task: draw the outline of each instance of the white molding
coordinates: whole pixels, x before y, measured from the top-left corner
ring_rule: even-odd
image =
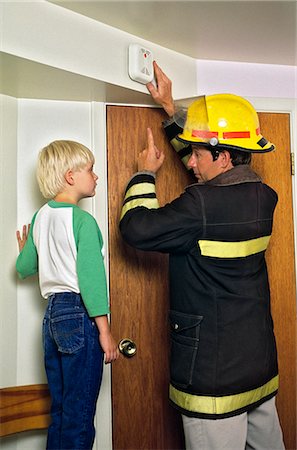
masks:
[[[18,102],[16,98],[0,95],[0,197],[1,201],[0,222],[0,248],[3,261],[0,270],[1,300],[0,310],[1,320],[0,330],[1,346],[3,361],[0,371],[1,387],[14,386],[17,381],[17,369],[16,365],[17,355],[17,345],[18,337],[16,321],[18,308],[17,307],[17,278],[15,270],[15,261],[18,253],[16,240],[14,231],[17,227],[17,142]]]
[[[106,140],[106,109],[105,104],[92,102],[91,105],[91,147],[95,156],[95,172],[98,176],[96,195],[92,200],[92,212],[97,221],[103,236],[105,252],[105,265],[107,277],[107,282],[109,287],[108,240],[108,204],[107,181],[107,163]],[[111,388],[111,364],[104,365],[103,378],[97,405],[97,413],[95,418],[96,434],[94,449],[99,450],[112,450],[112,411]]]

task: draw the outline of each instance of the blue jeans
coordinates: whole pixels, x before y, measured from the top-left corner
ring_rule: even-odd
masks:
[[[83,303],[80,295],[70,292],[52,294],[48,300],[48,304],[43,323],[43,340],[45,360],[45,365],[52,402],[51,409],[51,417],[52,421],[48,429],[47,450],[63,450],[92,449],[95,436],[94,420],[96,405],[102,378],[103,364],[103,353],[99,341],[99,334],[94,320],[89,317]]]

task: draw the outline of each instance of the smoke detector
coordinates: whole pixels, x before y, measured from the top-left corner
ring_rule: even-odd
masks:
[[[138,44],[129,44],[129,76],[132,80],[140,83],[145,84],[152,81],[154,77],[153,62],[153,54],[149,49],[145,48]]]

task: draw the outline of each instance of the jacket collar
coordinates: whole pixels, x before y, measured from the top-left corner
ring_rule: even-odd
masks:
[[[214,178],[210,180],[205,183],[206,185],[221,186],[226,186],[240,184],[250,182],[262,182],[261,178],[251,169],[249,165],[245,164],[246,165],[239,165],[226,172],[220,174]]]

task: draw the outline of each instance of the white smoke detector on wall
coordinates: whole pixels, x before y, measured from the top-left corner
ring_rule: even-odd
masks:
[[[152,81],[154,77],[153,62],[153,57],[152,53],[149,49],[145,48],[138,44],[129,44],[129,75],[132,80],[140,83],[145,84]]]

